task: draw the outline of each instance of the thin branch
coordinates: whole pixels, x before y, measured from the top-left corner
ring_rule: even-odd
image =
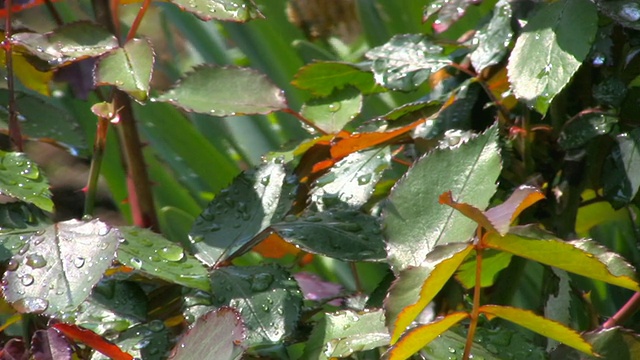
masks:
[[[101,168],[104,152],[106,145],[106,140],[109,124],[109,119],[101,117],[99,117],[98,120],[96,135],[92,160],[87,185],[85,189],[85,197],[84,216],[93,216],[95,201],[97,190],[100,170]]]
[[[125,43],[133,39],[134,38],[141,23],[151,3],[151,0],[144,0],[142,5],[135,18],[128,33],[126,38]]]
[[[635,293],[627,302],[627,303],[602,325],[602,328],[605,329],[611,328],[619,325],[623,323],[636,313],[640,308],[640,293]]]
[[[9,94],[8,104],[9,128],[9,134],[11,142],[17,151],[22,152],[23,150],[23,141],[19,122],[15,97],[15,89],[13,68],[12,45],[11,39],[12,33],[12,14],[13,0],[6,0],[5,5],[7,12],[5,20],[5,27],[4,38],[2,45],[5,51],[5,59],[7,75],[7,86]]]
[[[51,0],[45,0],[45,5],[51,16],[58,26],[60,26],[64,24],[64,22],[61,16],[53,4]]]
[[[304,124],[312,128],[316,131],[322,135],[328,135],[328,133],[319,127],[311,121],[307,119],[299,113],[289,108],[282,110],[282,112],[287,113],[292,115],[302,122]]]

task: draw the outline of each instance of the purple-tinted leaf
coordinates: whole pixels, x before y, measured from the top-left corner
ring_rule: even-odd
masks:
[[[314,274],[303,272],[293,275],[297,282],[306,300],[320,301],[324,299],[334,298],[338,296],[343,289],[341,285],[325,281],[324,281],[318,276]],[[342,302],[339,298],[328,303],[338,307]]]
[[[76,61],[69,65],[57,69],[54,76],[54,81],[64,82],[68,83],[75,97],[79,98],[81,100],[86,100],[90,92],[95,88],[93,78],[93,72],[97,58],[89,58],[77,61]]]
[[[32,338],[31,347],[32,358],[35,360],[59,360],[72,359],[73,351],[69,343],[59,332],[52,328],[45,330],[39,330],[35,332]]]
[[[245,338],[245,328],[241,316],[235,309],[228,307],[222,307],[222,308],[212,311],[197,320],[180,340],[172,352],[170,359],[174,360],[211,359],[213,354],[215,354],[215,359],[221,360],[236,359],[240,357],[244,350],[241,345]]]
[[[1,350],[2,360],[27,360],[29,357],[29,353],[28,353],[24,343],[21,339],[14,338],[9,340],[4,346]]]

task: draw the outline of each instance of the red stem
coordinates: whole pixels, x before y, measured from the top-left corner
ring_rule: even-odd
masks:
[[[125,43],[133,39],[135,36],[145,14],[149,7],[151,3],[151,0],[144,0],[142,5],[134,20],[128,33],[126,39]]]
[[[619,325],[627,320],[636,312],[640,309],[640,293],[635,293],[627,302],[627,303],[602,325],[603,329],[611,328]]]

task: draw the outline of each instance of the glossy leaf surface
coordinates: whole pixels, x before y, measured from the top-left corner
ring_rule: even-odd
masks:
[[[284,220],[271,226],[282,238],[308,252],[322,255],[346,261],[381,261],[386,257],[380,224],[378,218],[351,210],[338,210],[315,213],[307,213],[299,217],[292,215],[287,215]]]
[[[217,307],[224,306],[230,306],[236,309],[243,318],[246,329],[246,346],[280,343],[284,339],[291,335],[296,328],[302,303],[302,295],[295,280],[283,269],[277,266],[249,266],[247,267],[226,267],[215,270],[211,275],[213,294],[213,305]]]
[[[172,0],[170,1],[182,9],[192,13],[202,20],[218,20],[240,22],[245,22],[252,19],[262,17],[257,7],[252,0],[198,0],[194,1],[180,0]]]
[[[9,302],[21,313],[43,313],[53,316],[60,312],[73,310],[89,296],[92,288],[100,279],[105,271],[110,265],[119,243],[119,232],[97,220],[86,222],[71,220],[58,223],[32,234],[28,241],[12,259],[3,278],[3,291],[5,299]]]
[[[248,114],[266,114],[286,108],[286,100],[281,90],[274,85],[264,76],[250,69],[233,67],[224,68],[212,66],[200,66],[184,76],[172,89],[159,96],[157,100],[171,103],[189,112],[194,112],[217,116],[230,116]]]
[[[98,62],[94,73],[94,77],[96,85],[113,85],[129,94],[138,101],[145,101],[148,97],[155,55],[149,41],[138,39],[132,39],[122,47],[113,50],[103,56]]]
[[[96,57],[118,47],[118,42],[116,38],[105,29],[95,24],[87,22],[77,22],[61,26],[51,32],[42,34],[26,32],[21,32],[13,35],[12,40],[17,46],[18,52],[22,46],[29,54],[37,57],[55,67],[64,65],[77,60],[89,57]]]
[[[320,359],[324,360],[347,357],[356,352],[368,350],[389,344],[389,335],[384,323],[384,315],[382,310],[359,312],[345,310],[340,312],[326,314],[314,328],[304,352],[303,358],[310,359]]]
[[[283,186],[286,174],[283,166],[275,161],[264,165],[254,171],[248,171],[238,176],[228,188],[219,193],[196,220],[190,234],[190,238],[196,251],[195,256],[204,263],[211,266],[215,265],[229,257],[249,243],[252,239],[275,221],[279,220],[288,209],[291,201],[288,194],[281,193],[287,190]]]
[[[387,323],[391,333],[391,343],[395,343],[406,329],[433,299],[470,253],[474,247],[469,244],[459,244],[455,243],[436,247],[432,252],[428,254],[424,262],[419,267],[411,267],[401,271],[389,290],[389,294],[385,300],[384,306],[386,311]]]
[[[631,201],[636,195],[640,187],[640,146],[640,130],[635,129],[630,132],[618,135],[615,139],[617,144],[605,161],[603,169],[604,196],[611,201],[613,206],[617,208]]]
[[[585,0],[568,0],[541,4],[541,8],[530,18],[522,33],[517,40],[508,64],[509,78],[516,96],[526,101],[540,113],[545,114],[553,98],[567,85],[586,57],[594,41],[597,28],[597,10],[594,4]]]
[[[474,35],[478,45],[470,55],[470,59],[476,71],[480,71],[490,66],[498,64],[507,53],[509,44],[513,36],[510,24],[511,20],[512,12],[511,4],[507,1],[499,1],[494,8],[491,20]]]
[[[312,99],[304,104],[300,111],[301,115],[312,122],[327,133],[336,133],[342,129],[347,123],[355,118],[360,113],[363,99],[361,93],[353,88],[349,87],[342,90],[337,91],[326,97]]]
[[[210,312],[197,320],[181,338],[172,353],[171,360],[205,359],[215,354],[216,359],[225,360],[230,360],[237,359],[242,355],[243,351],[241,344],[245,338],[245,328],[241,316],[235,309],[227,307],[223,307]]]
[[[172,283],[179,284],[184,286],[197,288],[206,291],[210,291],[210,284],[207,271],[200,262],[178,245],[171,242],[160,235],[149,230],[132,227],[119,227],[120,231],[124,240],[120,245],[117,252],[116,259],[121,263],[148,275],[162,279]]]
[[[31,203],[46,211],[53,212],[53,204],[48,182],[43,173],[40,172],[40,168],[23,153],[12,152],[8,153],[0,151],[0,193]]]
[[[393,188],[383,212],[384,223],[388,244],[388,259],[394,270],[398,271],[407,267],[420,265],[427,255],[436,245],[452,242],[462,242],[470,239],[477,224],[467,218],[452,208],[440,205],[437,201],[439,195],[450,190],[457,195],[459,201],[464,201],[480,209],[485,209],[496,188],[495,181],[500,173],[501,163],[496,136],[497,127],[492,127],[483,134],[455,148],[435,151],[419,159],[400,181]]]
[[[370,50],[366,53],[366,57],[372,61],[372,68],[377,83],[389,89],[407,91],[413,90],[427,80],[431,74],[447,66],[450,62],[447,56],[443,55],[443,48],[433,43],[424,36],[416,34],[395,35],[387,44]]]

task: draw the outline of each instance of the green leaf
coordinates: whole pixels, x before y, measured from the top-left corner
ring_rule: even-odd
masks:
[[[207,291],[211,290],[207,271],[197,259],[187,253],[179,246],[166,239],[162,236],[149,230],[132,227],[120,227],[119,229],[125,241],[120,244],[115,258],[121,263],[131,267],[143,273],[174,283]]]
[[[124,332],[113,334],[106,333],[105,338],[114,337],[113,342],[122,350],[134,357],[147,360],[164,360],[174,342],[173,336],[168,328],[165,327],[161,320],[153,320],[146,324],[140,324],[129,328]],[[98,352],[94,352],[90,360],[107,360],[112,358],[103,355]]]
[[[510,263],[512,256],[512,254],[504,252],[500,252],[488,249],[483,252],[481,279],[481,287],[488,287],[494,284],[500,271],[504,270]],[[475,253],[472,253],[471,257],[461,264],[455,276],[456,278],[465,288],[470,289],[475,286],[476,278],[476,263]]]
[[[34,140],[51,143],[66,149],[73,155],[86,152],[87,146],[85,138],[81,131],[77,122],[66,109],[62,108],[51,103],[49,99],[37,97],[24,93],[16,92],[15,96],[20,115],[20,126],[23,134]],[[0,129],[5,129],[8,133],[8,110],[6,105],[0,106]],[[0,104],[5,104],[9,104],[9,91],[5,89],[0,89]]]
[[[570,282],[571,280],[567,272],[556,268],[551,268],[554,277],[552,281],[558,285],[553,287],[554,292],[549,293],[544,305],[544,317],[557,322],[568,325],[571,323],[571,316],[570,312],[571,308],[571,295],[572,291]],[[547,346],[547,350],[550,351],[556,348],[559,343],[555,341],[548,341]]]
[[[182,337],[177,345],[171,358],[175,360],[204,359],[210,358],[214,353],[216,359],[227,360],[239,359],[244,351],[241,344],[245,338],[245,328],[241,316],[235,309],[227,307],[223,307],[212,311],[197,320]]]
[[[634,129],[631,132],[617,135],[616,138],[617,145],[613,148],[611,154],[606,158],[603,169],[604,197],[611,201],[614,207],[618,208],[630,202],[636,195],[640,186],[640,129]]]
[[[326,204],[336,200],[349,206],[354,208],[358,208],[364,205],[372,195],[376,185],[383,175],[383,171],[389,167],[391,158],[389,147],[383,147],[354,153],[349,155],[330,168],[328,173],[316,180],[312,192],[312,197],[315,202],[324,202]]]
[[[270,82],[265,76],[247,68],[206,66],[196,68],[184,77],[170,90],[159,96],[157,100],[171,103],[189,112],[194,112],[218,116],[230,116],[246,114],[267,114],[287,107],[286,101],[281,90]]]
[[[347,357],[355,352],[368,350],[389,344],[389,334],[385,326],[384,314],[381,310],[358,312],[350,310],[345,310],[334,313],[328,313],[316,323],[306,345],[302,358],[324,360]]]
[[[346,261],[381,261],[385,259],[386,255],[380,224],[377,218],[357,211],[349,210],[338,210],[315,213],[307,213],[300,217],[293,215],[287,215],[284,220],[271,226],[283,239],[308,252],[322,255]]]
[[[496,316],[512,322],[545,336],[563,343],[590,355],[594,355],[592,345],[582,338],[577,332],[570,328],[557,322],[545,318],[535,314],[530,311],[512,307],[493,305],[485,305],[480,307],[479,312],[491,317]]]
[[[618,117],[604,113],[595,111],[589,111],[579,115],[566,124],[562,130],[558,138],[558,142],[561,147],[566,150],[583,147],[592,139],[598,136],[608,134],[613,128],[618,121]]]
[[[377,86],[372,73],[361,69],[351,64],[338,62],[317,62],[302,67],[295,76],[292,84],[301,89],[308,90],[315,96],[329,96],[335,89],[342,89],[346,86],[350,85],[355,87],[365,95],[384,90],[381,87]]]
[[[509,59],[508,69],[510,81],[516,96],[528,102],[540,113],[545,114],[551,101],[569,82],[571,78],[585,59],[594,41],[598,26],[597,9],[592,2],[585,0],[566,0],[540,4],[541,8],[530,18],[522,33],[519,37]]]
[[[427,324],[418,326],[406,332],[399,341],[392,346],[389,350],[387,358],[390,360],[403,360],[410,357],[447,330],[452,326],[470,316],[465,312],[455,312],[449,314],[443,318]]]
[[[6,195],[17,198],[23,201],[31,203],[46,211],[53,212],[53,206],[48,181],[40,171],[39,167],[34,163],[23,153],[7,153],[0,150],[0,193]]]
[[[409,91],[415,89],[429,78],[431,74],[447,66],[451,61],[443,52],[443,48],[433,43],[423,35],[415,34],[404,34],[394,36],[389,42],[382,46],[371,49],[366,53],[366,57],[372,61],[372,69],[375,75],[376,83],[393,90]]]
[[[276,265],[268,266],[228,267],[217,269],[211,274],[211,278],[214,297],[213,305],[217,307],[228,305],[238,310],[244,320],[247,331],[245,345],[250,346],[262,344],[279,344],[286,338],[291,336],[296,329],[302,304],[302,295],[295,280],[283,269]]]
[[[583,335],[586,340],[593,344],[594,350],[598,355],[597,357],[588,357],[588,359],[619,360],[632,360],[637,359],[640,355],[640,340],[639,336],[631,331],[616,326],[615,328],[603,329],[596,331],[584,333]]]
[[[152,47],[149,41],[140,39],[132,39],[122,47],[113,50],[104,55],[98,62],[95,69],[94,76],[96,85],[113,85],[132,96],[135,99],[142,102],[147,100],[149,94],[149,90],[155,55]]]
[[[436,245],[452,242],[461,242],[469,240],[478,225],[452,208],[440,205],[438,201],[439,195],[446,191],[452,191],[460,201],[464,201],[482,210],[487,206],[496,188],[495,182],[501,170],[501,160],[497,142],[497,127],[493,126],[483,134],[457,147],[444,150],[437,150],[419,159],[400,181],[393,188],[383,212],[384,225],[388,245],[388,259],[395,272],[399,271],[407,267],[420,265],[427,255]]]
[[[471,52],[470,57],[471,62],[476,71],[479,72],[488,67],[500,63],[509,50],[508,46],[513,36],[511,25],[512,12],[511,5],[508,1],[500,0],[495,6],[492,18],[488,23],[475,34],[473,41],[479,45]]]
[[[353,87],[348,87],[337,91],[327,97],[311,99],[304,104],[300,111],[301,115],[312,122],[327,133],[336,133],[341,130],[350,121],[360,114],[363,98],[361,93]]]
[[[602,281],[636,291],[640,291],[640,286],[634,268],[630,265],[617,254],[609,252],[594,241],[586,240],[565,241],[540,232],[530,227],[513,227],[511,232],[503,237],[494,233],[488,233],[485,239],[487,247],[512,253],[516,255],[593,279]]]
[[[76,22],[59,27],[51,32],[45,33],[20,32],[12,36],[12,42],[17,46],[16,51],[25,52],[47,62],[52,66],[59,67],[78,60],[89,57],[96,57],[118,47],[118,41],[114,35],[99,25],[88,22]]]
[[[199,18],[206,21],[214,19],[218,20],[240,22],[245,22],[252,19],[263,17],[257,7],[252,0],[169,0],[183,10],[194,14]]]
[[[52,317],[60,312],[73,310],[88,297],[93,286],[99,281],[106,269],[110,266],[119,242],[120,232],[97,220],[86,222],[72,220],[58,223],[32,234],[28,241],[14,258],[3,277],[3,292],[5,299],[9,302],[21,313],[44,313]]]
[[[251,242],[255,237],[275,221],[279,220],[289,208],[290,199],[288,194],[283,194],[287,187],[283,188],[286,173],[284,168],[277,160],[262,166],[256,170],[243,173],[236,178],[230,187],[220,192],[195,221],[190,235],[190,239],[196,251],[195,257],[211,267],[232,256]]]
[[[419,266],[406,269],[400,272],[397,278],[393,283],[384,304],[386,312],[387,322],[391,335],[391,344],[395,343],[406,329],[433,299],[470,253],[473,249],[473,245],[469,244],[454,243],[436,247],[433,251],[428,254],[424,262]]]

